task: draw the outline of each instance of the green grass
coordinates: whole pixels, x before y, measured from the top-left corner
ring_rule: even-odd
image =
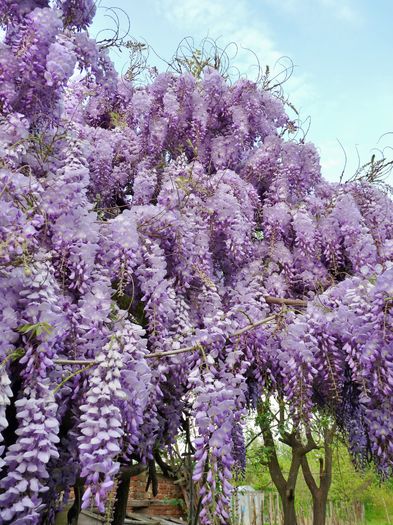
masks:
[[[370,503],[366,503],[366,525],[393,525],[393,512],[391,499],[393,498],[391,494],[388,500],[382,501],[377,496],[376,501]]]

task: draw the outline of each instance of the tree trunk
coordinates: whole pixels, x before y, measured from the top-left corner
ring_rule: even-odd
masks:
[[[315,443],[311,440],[308,440],[307,446],[303,446],[295,430],[290,433],[281,433],[281,441],[291,448],[292,453],[290,469],[287,478],[284,477],[277,455],[274,439],[269,422],[267,423],[262,419],[260,426],[263,437],[264,445],[269,449],[268,459],[266,463],[269,469],[270,475],[280,497],[283,511],[284,525],[297,525],[297,521],[295,505],[295,490],[299,472],[301,465],[302,457],[315,447]],[[258,406],[258,415],[263,416],[266,408],[261,402]],[[283,423],[285,418],[283,405],[280,406],[280,419]]]
[[[302,458],[302,467],[304,478],[312,495],[313,505],[313,525],[326,525],[326,515],[328,494],[330,486],[330,476],[323,467],[324,460],[320,459],[320,485],[318,486],[311,472],[311,470],[306,457]]]
[[[319,457],[319,486],[317,483],[312,473],[306,456],[302,456],[301,464],[304,478],[312,496],[313,502],[313,525],[326,525],[326,516],[328,497],[332,479],[333,454],[332,445],[336,429],[336,425],[334,423],[331,428],[325,431],[324,436],[324,459]]]
[[[112,525],[123,525],[125,521],[126,517],[127,505],[131,476],[124,476],[118,484],[116,495],[116,501],[114,509],[114,514],[112,522]]]
[[[282,506],[284,519],[283,524],[286,525],[297,525],[297,521],[295,507],[295,487],[297,475],[300,465],[300,461],[297,466],[294,463],[292,456],[291,468],[290,470],[292,474],[291,479],[291,483],[283,476],[274,445],[274,441],[270,430],[266,430],[264,433],[264,441],[269,447],[271,451],[270,457],[268,463],[269,472],[273,482],[279,494]]]
[[[323,494],[320,490],[319,495],[313,496],[313,525],[325,525],[326,523],[327,498],[327,494]]]
[[[297,525],[297,520],[295,506],[295,491],[297,479],[301,464],[302,450],[296,447],[292,448],[292,456],[290,470],[287,479],[283,476],[274,445],[274,440],[270,430],[264,430],[264,440],[266,445],[269,446],[271,452],[268,464],[269,471],[273,482],[276,487],[280,497],[283,511],[284,525]]]
[[[79,478],[74,486],[74,502],[67,514],[67,525],[77,525],[81,509],[83,488],[84,490],[83,481]]]
[[[294,491],[290,490],[287,490],[285,496],[284,494],[281,498],[283,509],[283,525],[297,525],[297,519],[296,515],[295,504]]]
[[[140,463],[133,465],[122,465],[120,469],[119,478],[116,495],[116,501],[114,509],[114,514],[112,520],[111,525],[123,525],[125,521],[126,515],[128,497],[131,478],[140,474],[146,470],[146,466]]]

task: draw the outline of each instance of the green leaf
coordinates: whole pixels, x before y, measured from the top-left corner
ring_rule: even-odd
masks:
[[[24,324],[17,328],[17,331],[23,334],[25,334],[31,331],[35,328],[35,325],[31,324]]]
[[[49,335],[53,332],[53,328],[49,323],[45,322],[37,322],[39,323],[31,324],[27,323],[17,328],[17,332],[24,334],[30,333],[35,336],[39,336],[43,333],[45,333]]]
[[[253,233],[254,238],[257,240],[263,240],[264,238],[264,234],[262,230],[255,230]]]
[[[0,365],[0,368],[4,366],[8,361],[16,361],[16,360],[21,358],[25,354],[25,350],[23,348],[19,347],[12,351],[11,352],[11,353],[7,355]]]

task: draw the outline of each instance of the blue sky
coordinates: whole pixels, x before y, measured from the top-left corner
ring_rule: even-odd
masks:
[[[170,58],[182,37],[193,36],[196,42],[206,36],[219,39],[221,46],[234,40],[240,47],[252,49],[258,56],[261,64],[272,66],[281,56],[289,56],[296,66],[292,77],[285,87],[285,92],[300,112],[302,120],[311,115],[311,126],[308,137],[319,148],[324,175],[332,180],[338,180],[344,165],[344,156],[337,139],[342,143],[348,157],[346,176],[351,176],[358,164],[358,152],[362,163],[368,161],[374,152],[373,148],[386,149],[385,154],[392,157],[389,147],[393,145],[393,134],[382,135],[393,131],[393,41],[391,31],[393,16],[393,2],[389,0],[168,0],[103,0],[91,30],[92,36],[106,27],[113,27],[104,6],[121,8],[128,14],[131,24],[130,34],[137,39],[144,39],[164,58]],[[241,50],[235,62],[241,71],[252,77],[254,71],[251,67],[255,60],[250,53]],[[116,53],[115,62],[119,70],[126,67],[128,55]]]

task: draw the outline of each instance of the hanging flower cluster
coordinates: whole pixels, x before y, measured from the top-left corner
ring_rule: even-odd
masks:
[[[50,523],[78,477],[85,483],[83,507],[95,506],[102,511],[122,467],[133,461],[148,462],[156,449],[171,447],[180,431],[184,414],[193,418],[196,431],[194,480],[202,485],[201,524],[228,524],[232,474],[244,468],[243,418],[265,388],[285,399],[297,423],[307,421],[316,407],[329,411],[347,433],[351,450],[359,462],[372,458],[382,474],[391,475],[393,467],[393,339],[393,202],[383,192],[367,182],[332,184],[322,179],[316,147],[291,140],[292,124],[281,101],[260,85],[243,79],[231,84],[210,67],[198,79],[189,74],[160,73],[145,86],[134,86],[117,75],[107,53],[85,32],[95,13],[94,2],[85,0],[0,2],[0,20],[6,32],[0,47],[0,449],[0,523]],[[81,70],[80,80],[69,81],[76,67]]]

